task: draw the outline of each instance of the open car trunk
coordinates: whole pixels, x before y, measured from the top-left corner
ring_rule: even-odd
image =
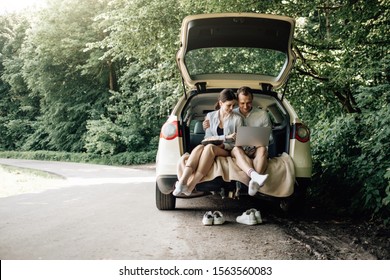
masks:
[[[214,106],[216,102],[218,94],[223,89],[215,89],[200,93],[196,91],[191,92],[188,98],[187,103],[182,112],[181,117],[180,128],[182,133],[183,145],[183,151],[190,153],[197,145],[201,144],[205,134],[202,123],[207,113],[214,110]],[[289,149],[290,121],[289,116],[284,109],[282,104],[275,93],[269,92],[265,93],[260,90],[253,90],[254,97],[253,106],[260,108],[265,109],[268,113],[272,122],[272,135],[273,140],[269,145],[268,151],[271,158],[278,156],[285,152],[288,153]],[[218,178],[210,182],[204,182],[197,185],[197,190],[220,191],[222,187],[223,189],[236,189],[236,182],[224,182]]]

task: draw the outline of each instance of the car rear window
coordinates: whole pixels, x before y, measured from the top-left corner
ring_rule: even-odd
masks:
[[[277,77],[282,70],[286,62],[287,58],[286,54],[282,52],[268,49],[248,48],[202,48],[189,51],[186,55],[185,60],[186,65],[191,78],[205,74],[250,74]]]

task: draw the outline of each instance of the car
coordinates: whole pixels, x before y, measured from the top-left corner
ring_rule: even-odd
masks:
[[[291,205],[301,205],[312,175],[312,160],[310,148],[310,130],[300,119],[292,106],[288,101],[284,90],[296,58],[293,48],[294,19],[286,16],[252,13],[221,13],[185,16],[181,26],[180,47],[175,58],[183,81],[183,94],[178,100],[161,129],[156,160],[156,207],[161,210],[175,210],[177,197],[172,195],[177,177],[177,164],[184,153],[190,153],[192,149],[202,141],[204,134],[202,123],[207,113],[213,110],[220,91],[226,88],[236,90],[244,85],[250,87],[254,95],[253,107],[258,107],[267,111],[271,119],[273,140],[269,147],[269,157],[274,158],[286,153],[292,158],[295,170],[295,182],[293,195],[286,197],[269,197],[260,193],[256,196],[277,201],[284,210]],[[196,197],[200,195],[226,193],[237,189],[237,181],[225,182],[219,178],[196,185],[197,192],[187,198]],[[247,186],[240,186],[241,195],[247,194]]]

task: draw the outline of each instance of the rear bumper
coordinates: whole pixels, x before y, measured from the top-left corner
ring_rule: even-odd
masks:
[[[235,181],[229,182],[223,181],[221,177],[218,177],[213,180],[201,183],[196,186],[197,191],[204,193],[204,195],[210,194],[210,192],[221,192],[222,188],[228,197],[229,192],[234,192],[237,186]],[[174,184],[178,179],[176,175],[162,175],[157,177],[156,181],[158,189],[164,194],[170,194],[174,189]],[[311,178],[299,177],[301,178],[296,178],[296,182],[294,192],[289,198],[293,198],[298,197],[305,196],[306,190],[311,182]],[[286,197],[275,197],[262,194],[258,193],[256,197],[264,199],[273,201],[288,198]],[[247,186],[241,183],[242,188],[240,191],[240,195],[247,195]],[[184,197],[186,198],[199,197],[194,192],[194,196]]]
[[[170,194],[174,189],[174,185],[175,183],[178,179],[176,175],[159,175],[161,176],[157,176],[156,180],[157,186],[161,192],[161,193],[166,194]]]

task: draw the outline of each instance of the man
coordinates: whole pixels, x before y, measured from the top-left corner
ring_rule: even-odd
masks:
[[[248,193],[249,195],[254,196],[263,185],[269,174],[264,174],[267,169],[268,163],[268,150],[266,146],[258,146],[256,147],[234,147],[231,153],[232,157],[236,158],[236,163],[243,171],[247,173],[250,178]],[[265,110],[252,107],[253,95],[250,88],[245,86],[237,89],[238,107],[233,110],[240,114],[244,120],[244,125],[254,127],[271,127],[272,124],[268,114]],[[203,127],[206,129],[210,125],[206,119],[203,123]]]

